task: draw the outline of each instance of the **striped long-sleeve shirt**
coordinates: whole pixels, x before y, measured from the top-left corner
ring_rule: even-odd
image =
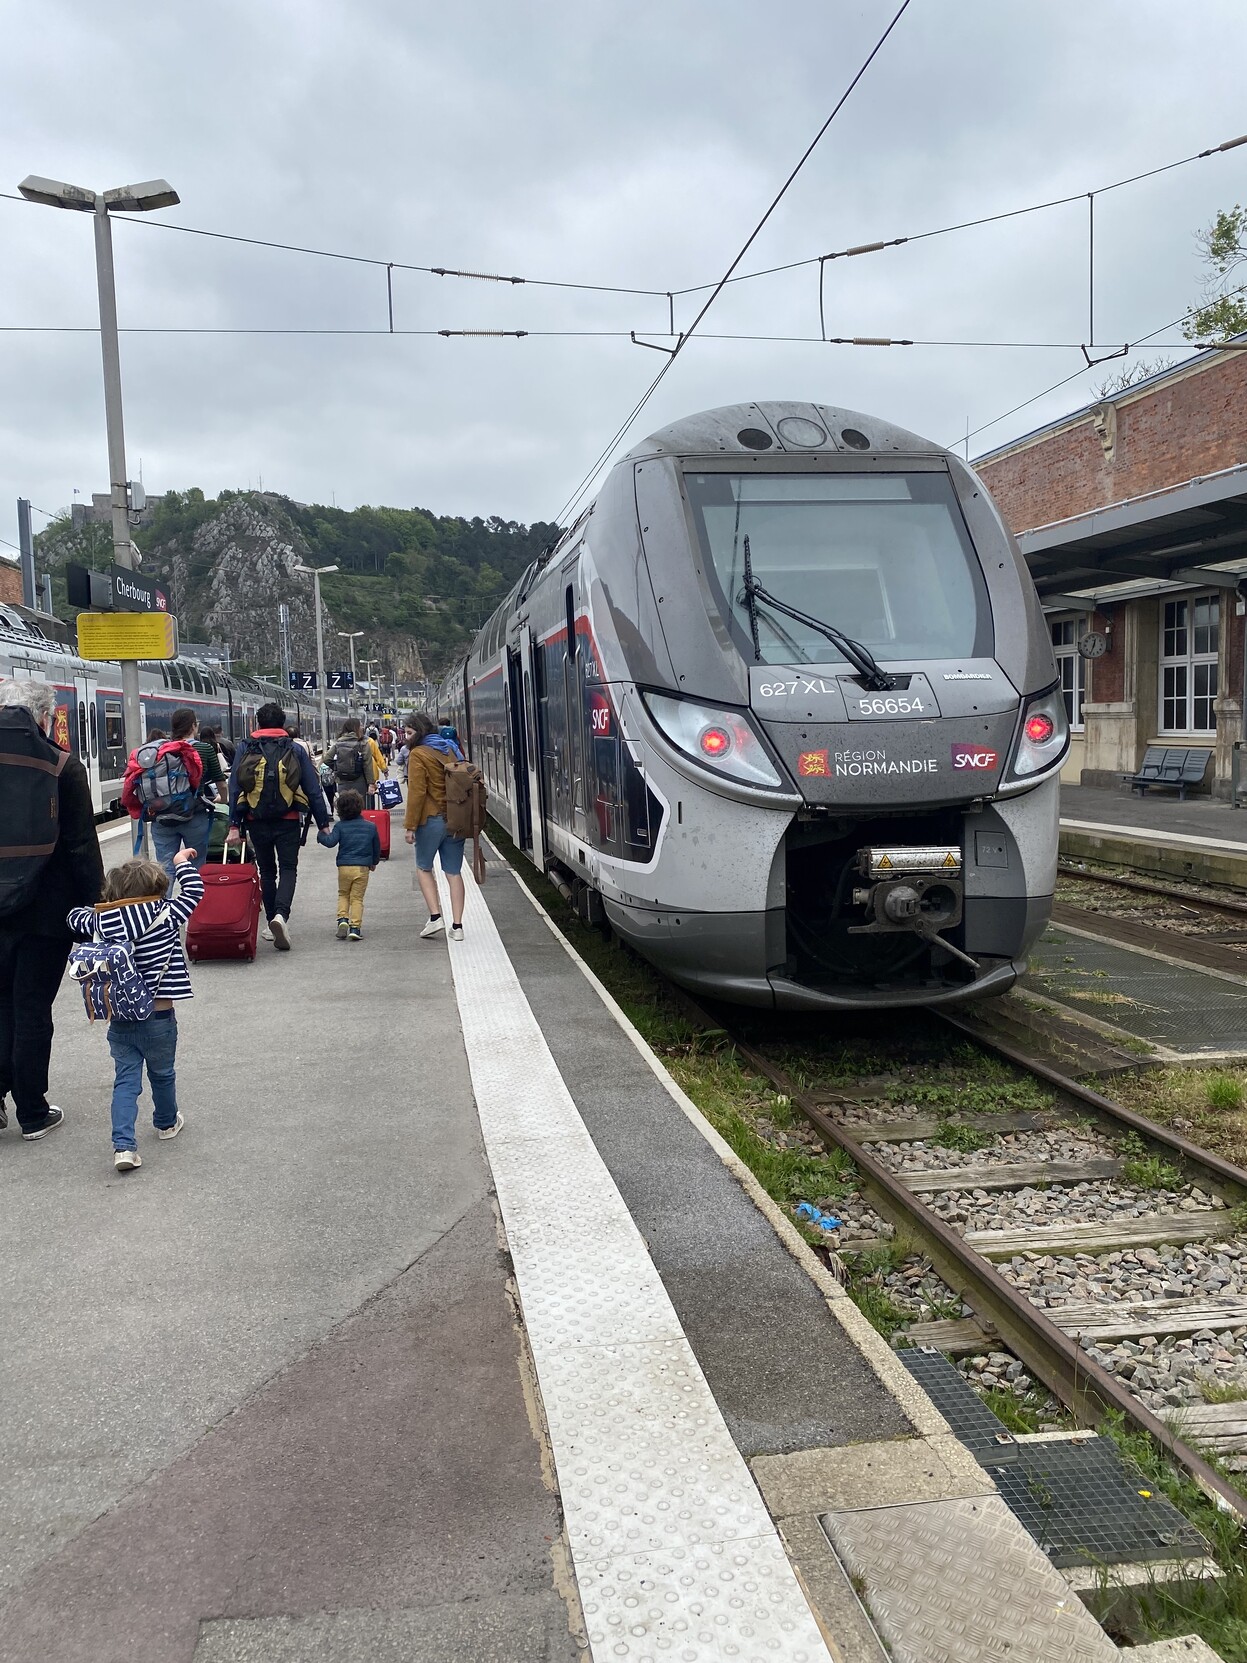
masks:
[[[130,943],[136,967],[158,1000],[182,1001],[194,997],[179,931],[203,896],[204,888],[201,876],[189,862],[176,867],[172,892],[164,897],[151,896],[99,903],[94,908],[76,908],[67,916],[70,929],[79,937],[116,945]]]

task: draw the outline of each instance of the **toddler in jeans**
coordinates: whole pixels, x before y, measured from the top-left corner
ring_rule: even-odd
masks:
[[[175,1002],[193,997],[180,931],[203,895],[203,880],[193,864],[197,850],[184,847],[173,856],[173,886],[163,867],[144,859],[127,860],[106,875],[102,899],[94,908],[75,908],[68,916],[69,927],[79,937],[113,945],[129,944],[137,970],[154,993],[154,1011],[146,1021],[109,1021],[108,1042],[116,1068],[111,1109],[114,1167],[123,1172],[141,1167],[135,1131],[145,1063],[154,1107],[153,1123],[161,1140],[176,1137],[185,1123],[176,1101],[175,1060],[177,1037]]]

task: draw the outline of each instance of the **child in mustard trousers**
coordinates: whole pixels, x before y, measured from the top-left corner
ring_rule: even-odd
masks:
[[[339,794],[337,805],[339,820],[329,831],[318,831],[318,842],[327,847],[337,847],[338,898],[336,932],[339,939],[361,940],[364,897],[370,875],[381,859],[380,839],[375,824],[362,817],[364,802],[360,792],[346,789]]]

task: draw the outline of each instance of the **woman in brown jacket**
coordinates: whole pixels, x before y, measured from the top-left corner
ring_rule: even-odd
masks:
[[[435,856],[439,856],[450,894],[452,917],[450,940],[462,942],[465,887],[461,873],[465,839],[448,835],[446,827],[445,759],[450,756],[463,761],[462,753],[453,739],[436,731],[430,717],[419,712],[405,724],[412,735],[408,760],[408,790],[405,818],[405,841],[414,845],[418,882],[430,916],[420,933],[423,939],[441,934],[445,928],[433,866]]]

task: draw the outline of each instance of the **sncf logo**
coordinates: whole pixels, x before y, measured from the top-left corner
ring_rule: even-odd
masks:
[[[998,766],[999,756],[996,750],[976,747],[972,745],[962,743],[951,745],[951,759],[954,770],[962,771],[969,770],[982,771],[993,770]]]

